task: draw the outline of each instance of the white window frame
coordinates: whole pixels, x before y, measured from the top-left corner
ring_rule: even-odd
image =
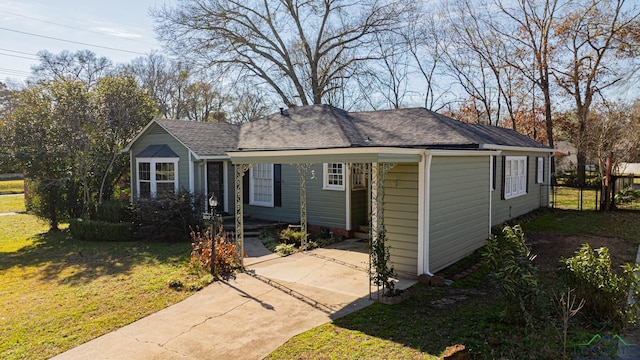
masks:
[[[168,163],[173,164],[173,175],[174,193],[177,193],[179,188],[178,183],[178,166],[179,158],[175,157],[167,158],[163,157],[153,158],[141,158],[136,158],[136,194],[139,199],[140,197],[140,185],[141,181],[140,176],[140,163],[150,163],[150,180],[146,180],[143,182],[150,182],[150,198],[157,198],[157,184],[172,181],[158,181],[156,178],[156,164]]]
[[[504,198],[509,199],[524,195],[527,193],[527,156],[506,156],[504,170],[505,168],[504,179]]]
[[[250,205],[266,207],[274,207],[274,164],[258,164],[249,170],[249,203]],[[257,186],[267,185],[270,186],[270,199],[266,201],[256,199],[257,191],[256,193]],[[270,177],[258,178],[254,177],[260,174],[258,171],[261,167],[265,167],[265,169],[270,170]]]
[[[537,157],[536,180],[536,184],[540,184],[544,183],[544,158],[542,157]]]
[[[350,167],[352,168],[351,173],[351,184],[352,190],[363,190],[367,188],[367,175],[365,169],[361,166],[356,166],[355,164]]]
[[[345,184],[348,179],[347,178],[345,170],[346,166],[344,163],[323,163],[323,189],[328,190],[345,191]],[[331,166],[329,166],[333,164],[340,165],[340,172],[336,172],[331,174],[328,171],[336,169]],[[337,184],[331,180],[334,179],[339,179],[341,184]]]

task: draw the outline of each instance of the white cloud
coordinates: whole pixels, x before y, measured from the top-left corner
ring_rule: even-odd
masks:
[[[113,36],[130,39],[136,39],[144,37],[143,35],[138,34],[131,32],[128,31],[124,29],[111,27],[98,27],[93,30],[112,36]]]

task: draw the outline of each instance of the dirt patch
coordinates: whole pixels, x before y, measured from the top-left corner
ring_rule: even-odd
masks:
[[[628,262],[632,263],[635,262],[638,247],[629,241],[617,238],[603,237],[587,235],[571,236],[564,236],[540,232],[531,232],[526,236],[527,244],[530,246],[532,253],[537,255],[535,262],[541,271],[552,271],[558,268],[560,259],[571,257],[583,244],[588,243],[594,249],[602,247],[607,247],[610,253],[613,267],[618,269],[620,265]]]

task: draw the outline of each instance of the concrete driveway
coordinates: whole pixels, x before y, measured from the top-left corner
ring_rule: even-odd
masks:
[[[216,282],[181,302],[57,356],[53,359],[208,359],[215,358],[262,359],[279,346],[295,335],[371,304],[368,282],[368,256],[366,245],[355,240],[348,240],[329,248],[318,249],[281,258],[267,251],[257,239],[247,239],[245,244],[249,258],[245,259],[248,271],[235,279],[224,282]],[[413,281],[399,283],[400,288],[408,287]]]

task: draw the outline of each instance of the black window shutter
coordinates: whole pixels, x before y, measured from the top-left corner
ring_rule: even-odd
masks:
[[[493,159],[492,164],[492,189],[495,190],[496,188],[497,176],[497,156],[492,156]]]
[[[283,206],[282,205],[282,201],[281,180],[281,164],[274,164],[274,172],[273,176],[274,186],[274,206],[279,207]]]
[[[243,203],[245,204],[249,204],[249,185],[250,181],[249,179],[250,173],[248,170],[244,172],[242,188],[243,194]]]
[[[526,193],[529,193],[529,180],[530,176],[529,161],[529,155],[528,157],[527,155],[525,164],[525,168],[526,176],[525,174],[526,184]]]
[[[505,178],[506,174],[505,170],[506,162],[506,156],[502,156],[502,160],[501,158],[502,164],[501,163],[502,168],[501,179],[501,199],[504,200],[505,200]]]

